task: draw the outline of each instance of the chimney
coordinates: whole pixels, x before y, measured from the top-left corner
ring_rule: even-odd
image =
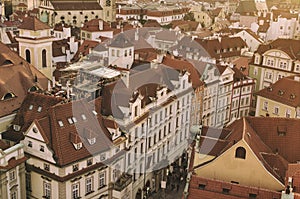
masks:
[[[121,78],[124,83],[128,89],[129,87],[129,71],[125,71],[122,73],[122,77]]]
[[[135,41],[138,41],[139,39],[139,28],[137,26],[135,33]]]
[[[56,81],[55,83],[55,77],[52,77],[52,87],[56,87],[55,86]]]
[[[100,19],[99,22],[99,30],[103,30],[103,20]]]
[[[67,99],[69,99],[70,93],[70,87],[69,86],[70,84],[69,79],[66,83],[67,95]]]
[[[65,46],[62,46],[62,53],[66,54],[64,53],[66,53],[66,49]]]

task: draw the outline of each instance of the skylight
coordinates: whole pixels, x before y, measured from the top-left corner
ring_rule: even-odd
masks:
[[[59,119],[58,123],[60,127],[63,127],[64,126],[62,121],[60,120]]]
[[[85,115],[83,113],[81,116],[83,120],[86,120],[87,119]]]
[[[33,109],[33,105],[30,105],[29,108],[29,110],[32,110]]]
[[[42,111],[42,108],[43,107],[39,106],[37,111],[40,112]]]

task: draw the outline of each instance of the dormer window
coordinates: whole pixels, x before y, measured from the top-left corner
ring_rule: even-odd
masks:
[[[18,131],[16,132],[20,131],[21,127],[20,125],[15,125],[17,124],[13,125],[13,126],[14,131]]]
[[[69,124],[73,124],[74,123],[72,119],[73,118],[69,118],[67,119],[69,123]]]
[[[282,96],[284,93],[284,91],[280,90],[278,91],[278,95]]]
[[[42,107],[40,105],[37,110],[39,112],[43,111],[42,110]]]
[[[80,142],[81,143],[74,144],[75,149],[78,150],[82,148],[82,143]]]
[[[16,97],[11,91],[10,93],[6,93],[2,98],[1,100],[8,100],[13,98]]]
[[[98,115],[98,114],[94,109],[92,112],[95,116]]]
[[[95,144],[96,140],[95,136],[94,138],[92,138],[88,139],[89,144],[91,145]]]
[[[76,123],[77,123],[77,119],[74,117],[72,117],[73,122]]]
[[[33,127],[33,131],[34,133],[38,133],[38,129],[35,127]]]
[[[82,119],[82,120],[86,120],[87,119],[85,115],[83,114],[81,115]]]
[[[58,123],[60,127],[63,127],[64,125],[62,121],[60,120],[59,119]]]

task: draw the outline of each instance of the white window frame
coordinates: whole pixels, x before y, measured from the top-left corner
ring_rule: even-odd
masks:
[[[86,189],[86,194],[91,193],[93,190],[93,177],[88,177],[90,178],[86,178],[86,187],[85,185]]]
[[[101,188],[105,186],[106,185],[106,181],[105,177],[106,179],[106,174],[104,170],[103,172],[99,173],[99,188]]]
[[[80,186],[79,181],[78,183],[72,184],[72,199],[78,199],[80,196]]]
[[[43,185],[43,195],[48,199],[52,198],[51,197],[51,183],[47,182],[44,182]]]

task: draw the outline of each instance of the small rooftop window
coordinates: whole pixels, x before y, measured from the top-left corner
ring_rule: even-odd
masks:
[[[98,114],[94,109],[93,111],[92,111],[95,116]]]
[[[76,123],[77,123],[77,119],[74,117],[72,117],[73,122]]]
[[[42,108],[43,107],[39,106],[37,111],[40,112],[42,111]]]
[[[33,105],[32,104],[29,106],[29,110],[32,110],[33,109]]]
[[[59,119],[58,123],[60,127],[63,127],[64,125],[62,121],[60,120]]]
[[[2,97],[1,101],[2,100],[6,100],[11,99],[15,97],[17,97],[11,92],[6,94]]]
[[[81,116],[83,120],[86,120],[87,119],[85,115],[83,113]]]
[[[73,118],[68,118],[68,120],[69,124],[73,124],[74,123],[72,119]]]

